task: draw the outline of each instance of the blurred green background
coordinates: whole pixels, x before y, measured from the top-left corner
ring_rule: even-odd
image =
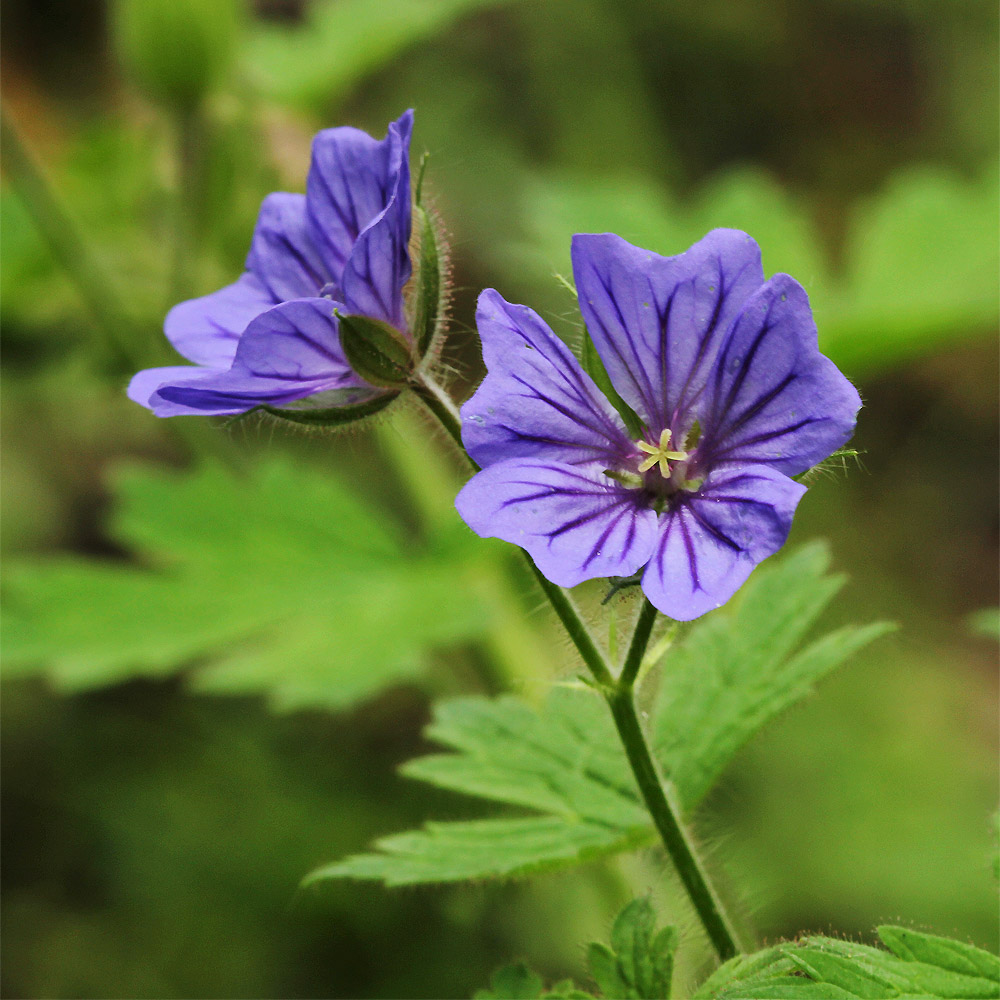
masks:
[[[426,187],[450,234],[455,332],[445,357],[461,394],[482,374],[472,327],[475,294],[486,285],[535,308],[571,338],[575,304],[553,275],[567,273],[571,233],[609,230],[666,255],[679,252],[715,225],[745,228],[762,244],[766,272],[790,271],[810,292],[824,348],[861,389],[860,465],[819,481],[802,504],[791,541],[828,536],[837,566],[853,576],[829,620],[898,620],[901,631],[871,647],[745,749],[697,821],[763,940],[811,930],[864,937],[877,921],[899,921],[996,948],[997,626],[973,613],[997,604],[997,9],[983,0],[704,0],[697,4],[620,0],[262,0],[243,4],[222,0],[4,0],[2,250],[4,552],[8,569],[3,704],[3,991],[5,996],[158,997],[467,996],[510,957],[524,956],[548,976],[582,973],[582,940],[603,937],[628,885],[638,893],[663,880],[653,855],[514,884],[389,892],[369,884],[298,891],[306,872],[426,817],[468,815],[472,806],[397,778],[394,767],[428,748],[420,736],[432,696],[512,688],[534,698],[571,665],[563,642],[503,546],[476,542],[449,508],[461,471],[439,434],[406,409],[379,426],[330,439],[251,420],[213,427],[197,418],[160,422],[123,396],[130,370],[171,361],[160,327],[170,303],[217,288],[239,275],[260,199],[272,189],[303,190],[310,136],[321,127],[352,123],[377,135],[408,106],[417,109],[413,153],[431,152]]]

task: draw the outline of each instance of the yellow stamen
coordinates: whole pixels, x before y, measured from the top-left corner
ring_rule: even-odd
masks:
[[[649,456],[639,464],[638,471],[644,473],[658,463],[661,475],[665,478],[670,478],[671,472],[668,462],[669,460],[680,461],[688,458],[688,454],[684,452],[669,450],[671,435],[670,429],[664,428],[660,433],[658,445],[654,445],[644,440],[636,441],[637,448]]]

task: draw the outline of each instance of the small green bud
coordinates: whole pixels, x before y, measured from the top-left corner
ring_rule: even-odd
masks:
[[[182,112],[190,112],[202,102],[213,85],[232,65],[243,14],[243,3],[239,0],[115,0],[112,13],[115,48],[120,60],[150,97]]]
[[[365,316],[355,315],[345,315],[338,312],[341,345],[348,361],[355,373],[371,385],[384,388],[402,388],[408,383],[413,367],[410,345],[399,331],[385,323]]]

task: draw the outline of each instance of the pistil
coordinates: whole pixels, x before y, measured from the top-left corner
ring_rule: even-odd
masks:
[[[658,446],[643,440],[636,441],[636,447],[649,456],[640,462],[638,469],[639,473],[644,473],[651,469],[654,465],[659,464],[659,471],[664,479],[669,479],[672,473],[669,465],[670,461],[685,461],[689,456],[687,452],[670,450],[671,431],[668,427],[660,431]]]

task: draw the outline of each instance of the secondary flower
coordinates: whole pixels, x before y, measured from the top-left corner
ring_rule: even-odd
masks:
[[[586,327],[617,396],[628,406],[614,406],[563,343],[531,309],[508,303],[493,289],[481,293],[477,317],[488,375],[462,410],[463,440],[471,457],[482,467],[455,500],[459,513],[479,536],[500,538],[526,548],[545,577],[566,587],[597,577],[633,575],[645,566],[640,585],[652,604],[672,618],[689,621],[728,601],[758,563],[782,546],[804,487],[790,478],[812,467],[850,439],[861,402],[855,389],[820,350],[807,296],[799,284],[783,273],[764,281],[759,247],[747,234],[716,229],[683,254],[668,258],[634,247],[615,235],[575,235],[572,246],[574,276]]]
[[[409,110],[390,126],[385,140],[377,141],[358,129],[343,127],[322,131],[314,138],[306,194],[273,193],[263,201],[243,275],[234,283],[208,295],[176,305],[167,315],[164,332],[178,352],[196,365],[149,369],[136,374],[128,389],[129,397],[163,417],[184,414],[237,414],[263,404],[277,406],[331,390],[334,403],[358,403],[381,394],[352,371],[341,346],[337,313],[378,319],[407,336],[402,291],[412,272],[408,250],[411,231],[409,148],[413,116]]]

